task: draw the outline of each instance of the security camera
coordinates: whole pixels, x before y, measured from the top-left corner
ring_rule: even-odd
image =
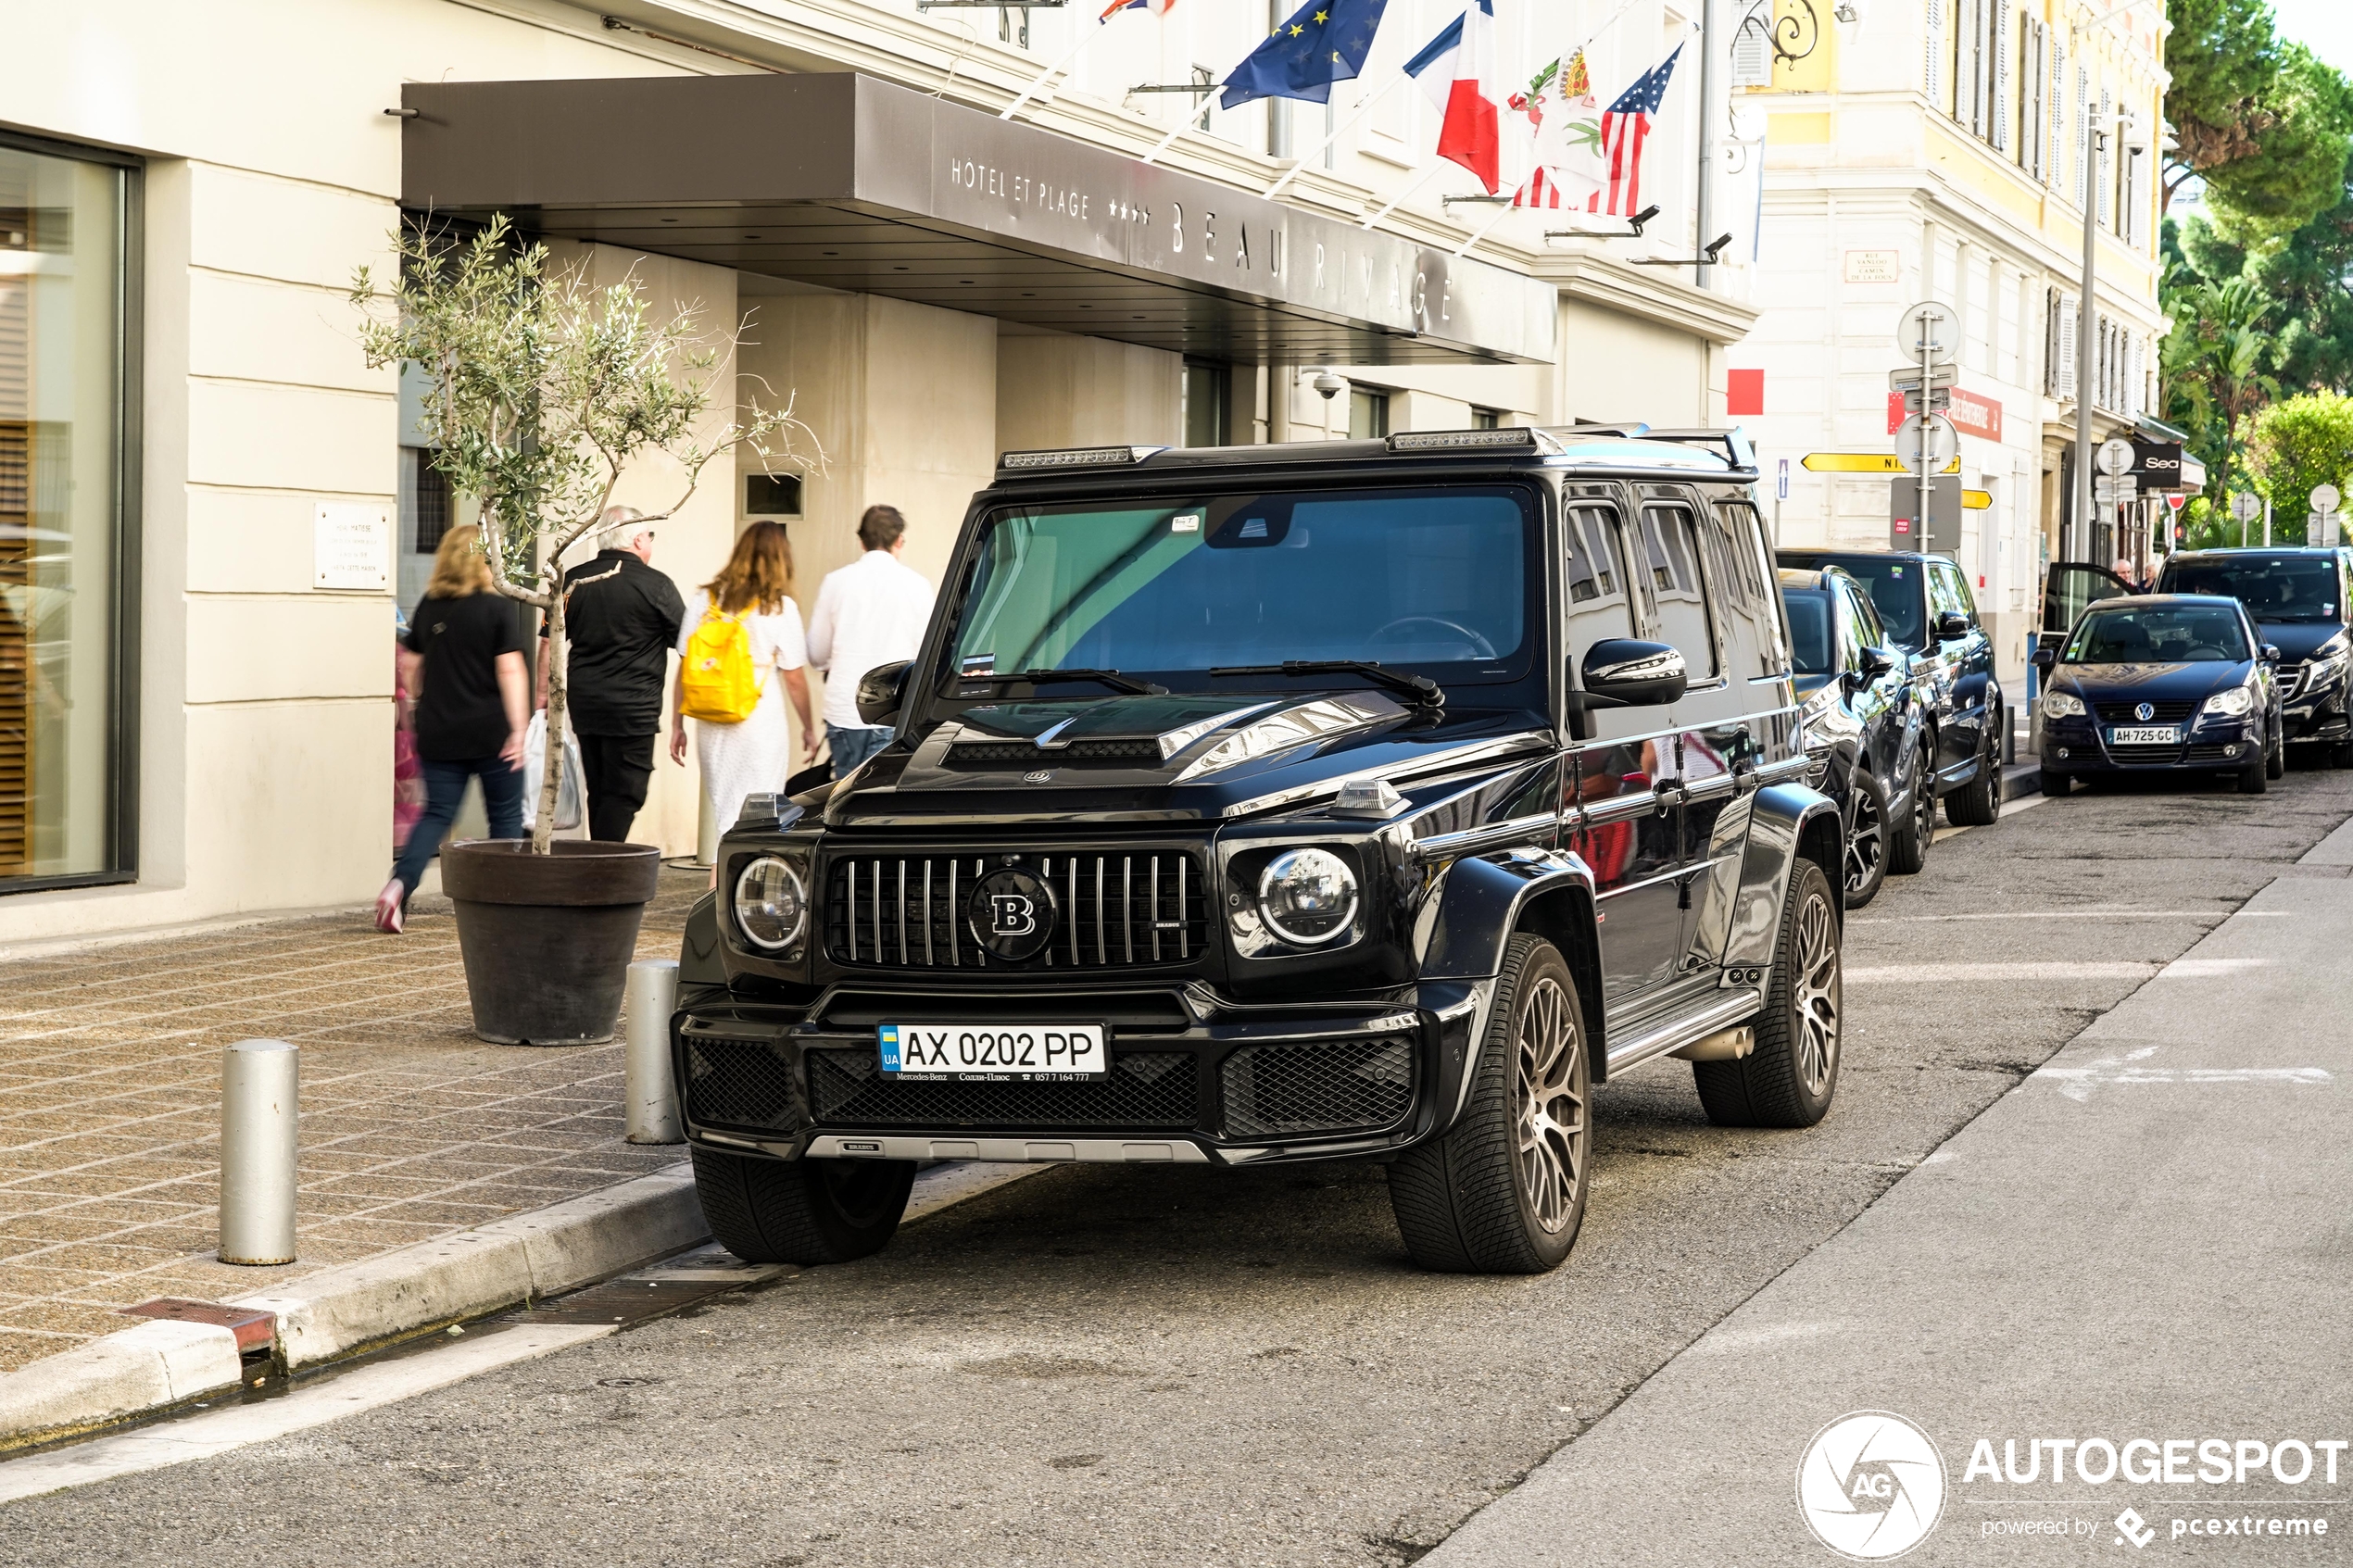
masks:
[[[1311,383],[1315,391],[1327,401],[1348,388],[1349,383],[1343,378],[1327,370],[1318,372]]]

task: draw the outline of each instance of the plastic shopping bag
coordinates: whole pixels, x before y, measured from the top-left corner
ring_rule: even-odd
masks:
[[[584,819],[584,767],[575,737],[568,725],[564,735],[554,827],[559,832],[576,830]],[[535,829],[540,801],[547,739],[546,711],[535,711],[527,729],[524,747],[522,827],[527,834]]]

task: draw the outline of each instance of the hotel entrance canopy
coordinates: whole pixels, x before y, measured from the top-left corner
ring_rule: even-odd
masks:
[[[535,234],[592,241],[1227,361],[1347,364],[1551,362],[1558,297],[1551,283],[1302,210],[860,74],[819,74],[406,84],[401,200],[409,209],[479,220],[501,211]]]

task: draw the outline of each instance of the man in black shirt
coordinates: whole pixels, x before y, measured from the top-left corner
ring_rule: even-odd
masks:
[[[678,640],[685,604],[671,579],[650,566],[654,531],[633,508],[612,508],[606,512],[597,557],[567,571],[568,712],[581,748],[591,835],[596,840],[624,842],[648,793],[667,680],[667,658]],[[545,625],[543,621],[538,703],[546,705]]]

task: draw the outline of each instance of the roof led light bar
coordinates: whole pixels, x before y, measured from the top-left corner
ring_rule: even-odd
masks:
[[[1114,446],[1076,449],[1010,452],[1000,455],[1000,470],[1038,470],[1135,465],[1167,448],[1156,446]]]
[[[1539,444],[1539,433],[1529,427],[1504,427],[1453,431],[1402,433],[1387,439],[1391,452],[1511,448],[1534,449]]]

